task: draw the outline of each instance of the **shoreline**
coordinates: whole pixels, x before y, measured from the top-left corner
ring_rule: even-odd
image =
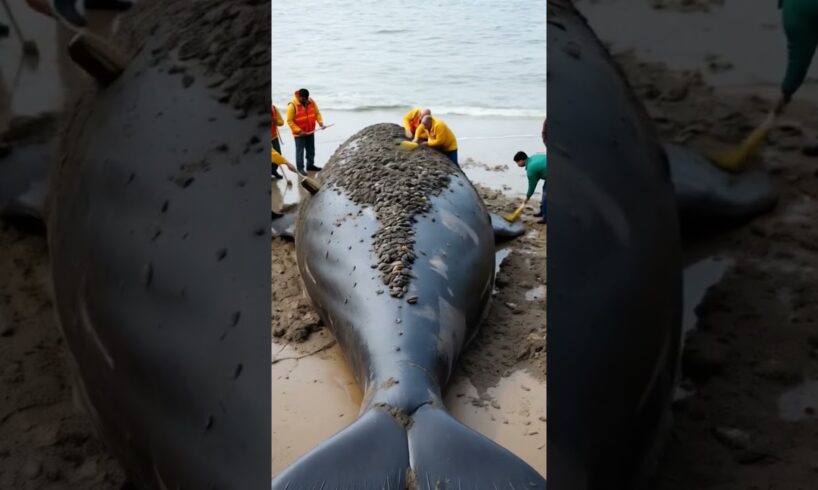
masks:
[[[525,194],[527,187],[527,179],[524,170],[517,167],[512,160],[515,153],[520,150],[529,154],[546,152],[541,136],[543,119],[528,117],[485,117],[454,115],[440,116],[450,127],[458,139],[459,153],[458,157],[461,167],[472,182],[503,192],[510,197],[517,198]],[[316,150],[315,163],[322,168],[338,147],[350,137],[365,127],[375,123],[392,122],[400,125],[405,111],[396,109],[392,111],[377,110],[369,111],[322,111],[324,124],[335,124],[323,132],[316,133]],[[280,140],[284,157],[295,163],[295,148],[292,136],[285,122],[284,127],[280,128]],[[298,201],[298,192],[287,188],[285,181],[278,181],[279,197],[287,205]],[[531,199],[538,202],[542,192],[540,184]]]

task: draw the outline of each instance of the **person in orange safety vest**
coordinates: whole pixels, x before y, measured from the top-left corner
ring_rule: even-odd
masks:
[[[323,130],[324,126],[321,113],[315,101],[311,98],[307,89],[302,88],[294,93],[293,100],[288,104],[287,115],[287,122],[295,139],[296,151],[296,167],[301,175],[306,175],[304,168],[304,157],[306,153],[306,171],[318,171],[322,169],[314,165],[315,147],[315,139],[316,122]]]

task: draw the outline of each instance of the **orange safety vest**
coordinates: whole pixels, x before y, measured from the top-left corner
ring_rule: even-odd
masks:
[[[272,105],[271,110],[272,127],[271,134],[271,140],[277,139],[278,135],[278,131],[276,121],[276,117],[277,109],[273,106]]]
[[[417,131],[417,129],[420,125],[421,120],[420,113],[419,113],[410,121],[410,125],[411,131],[414,135]]]
[[[294,104],[295,108],[295,113],[293,121],[302,131],[308,133],[314,131],[316,123],[315,103],[310,97],[306,107],[300,104],[295,104],[291,101],[290,104]]]

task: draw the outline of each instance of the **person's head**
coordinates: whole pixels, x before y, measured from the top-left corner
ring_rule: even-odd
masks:
[[[430,130],[432,125],[432,119],[431,115],[425,115],[427,116],[423,116],[421,120],[421,124],[428,130]]]
[[[528,157],[526,153],[522,151],[518,151],[514,156],[514,160],[520,168],[521,167],[525,167],[526,159],[527,161]]]
[[[308,90],[304,88],[300,89],[297,93],[298,94],[298,98],[302,104],[306,104],[307,103],[309,99],[309,95],[310,95]]]
[[[431,116],[431,112],[430,109],[426,108],[423,108],[420,114],[421,118],[422,118],[426,116]]]

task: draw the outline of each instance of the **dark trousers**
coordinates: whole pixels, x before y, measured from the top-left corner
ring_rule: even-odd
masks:
[[[271,140],[272,148],[280,154],[281,154],[281,150],[280,143],[278,138]],[[278,175],[278,169],[279,165],[276,164],[271,162],[271,173],[275,175]]]
[[[444,153],[455,165],[459,167],[458,158],[458,150],[452,150],[454,151]]]
[[[314,166],[315,145],[315,135],[313,134],[303,136],[295,137],[296,153],[296,167],[300,172],[304,172],[304,153],[306,153],[306,158],[307,168],[310,168]]]
[[[543,190],[541,203],[540,208],[540,213],[541,211],[543,221],[546,221],[547,194],[546,187],[546,183],[547,182],[543,181]]]

